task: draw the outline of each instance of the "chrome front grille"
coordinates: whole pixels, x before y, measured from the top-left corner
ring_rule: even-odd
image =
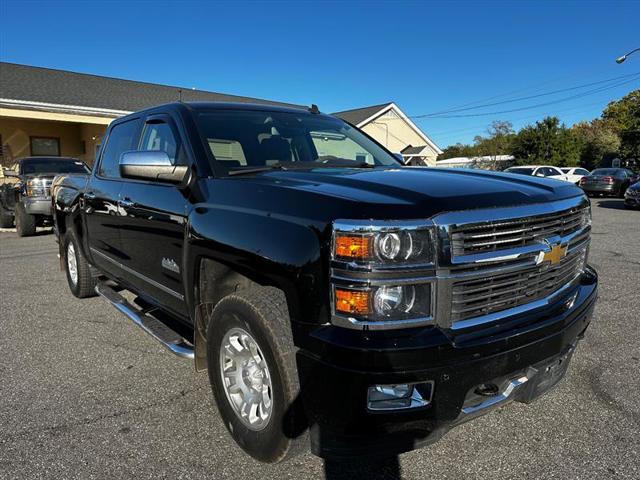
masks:
[[[548,262],[537,265],[527,266],[506,272],[467,280],[455,281],[452,286],[451,311],[451,319],[453,323],[487,315],[534,302],[550,296],[572,281],[583,272],[588,242],[584,242],[577,248],[571,251],[557,265],[552,265]]]
[[[558,236],[564,237],[581,229],[583,220],[584,210],[589,207],[580,206],[549,214],[506,220],[499,220],[491,222],[484,222],[451,227],[451,239],[452,255],[458,256],[529,246],[538,243],[543,239]]]

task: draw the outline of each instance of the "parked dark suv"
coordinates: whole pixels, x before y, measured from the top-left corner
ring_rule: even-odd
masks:
[[[38,157],[24,157],[17,162],[17,171],[4,170],[4,176],[11,178],[17,178],[17,182],[6,183],[0,187],[0,213],[1,227],[6,228],[13,226],[14,220],[18,236],[34,235],[37,226],[44,226],[52,224],[50,187],[53,179],[57,174],[82,173],[89,173],[89,169],[83,162],[75,158],[57,157]]]
[[[528,403],[551,389],[563,378],[577,345],[589,325],[597,295],[597,273],[587,264],[591,226],[590,203],[582,191],[569,182],[476,170],[404,167],[392,154],[361,131],[339,119],[308,109],[245,104],[173,103],[129,115],[112,122],[91,175],[58,176],[52,188],[61,261],[72,293],[81,298],[97,293],[173,353],[193,361],[197,370],[207,369],[222,421],[238,444],[253,457],[270,463],[284,459],[308,438],[313,452],[331,458],[396,454],[436,441],[449,429],[512,401]]]
[[[599,195],[607,195],[611,196],[624,197],[626,190],[630,185],[635,175],[631,170],[620,168],[600,168],[592,171],[590,175],[582,177],[579,184],[588,196]]]

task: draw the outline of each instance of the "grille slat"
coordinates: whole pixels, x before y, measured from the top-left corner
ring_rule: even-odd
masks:
[[[532,245],[540,241],[540,239],[556,236],[566,236],[579,230],[582,226],[585,207],[580,208],[573,208],[549,215],[542,215],[512,220],[456,226],[451,227],[451,239],[454,256],[460,256],[501,250],[501,249]]]
[[[455,281],[452,290],[452,320],[456,322],[504,310],[529,303],[546,297],[555,292],[578,276],[583,270],[586,252],[586,244],[571,252],[557,265],[551,266],[547,263],[528,267],[515,273],[499,274],[478,279]]]

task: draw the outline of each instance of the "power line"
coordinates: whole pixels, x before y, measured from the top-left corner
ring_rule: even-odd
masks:
[[[507,118],[503,120],[514,122],[531,119],[546,115],[552,114],[556,115],[572,111],[586,111],[590,110],[590,107],[602,104],[602,100],[599,101],[563,109],[543,112],[516,118]],[[445,130],[437,132],[430,131],[429,134],[432,137],[446,138],[457,134],[475,130],[476,131],[481,128],[485,128],[489,125],[486,123],[476,125],[454,130]]]
[[[596,71],[600,71],[601,67],[598,66],[590,69],[578,71],[568,75],[564,75],[539,83],[530,85],[526,87],[491,96],[463,104],[453,105],[449,108],[453,109],[475,105],[500,98],[508,97],[516,93],[529,92],[529,91],[534,92],[539,91],[544,89],[544,86],[555,83],[561,80],[567,80],[580,77],[581,79],[597,77],[599,75],[589,75]]]
[[[512,109],[499,111],[470,114],[438,115],[431,114],[409,117],[412,118],[460,118],[475,117],[504,114],[527,110],[544,106],[552,105],[572,100],[615,88],[633,82],[638,79],[640,75],[636,74],[635,78],[604,87],[602,87],[553,101]]]
[[[455,108],[418,116],[414,116],[411,118],[420,118],[428,116],[433,116],[471,110],[504,104],[517,102],[556,94],[579,89],[610,82],[626,78],[633,77],[640,74],[640,72],[634,72],[636,73],[629,74],[589,83],[548,92],[512,99],[505,100],[497,102],[489,103],[482,105],[463,108]]]

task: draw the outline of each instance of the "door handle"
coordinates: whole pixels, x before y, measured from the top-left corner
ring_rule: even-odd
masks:
[[[125,197],[125,198],[118,200],[118,204],[120,207],[127,208],[132,208],[136,206],[136,203],[130,200],[129,198]]]
[[[96,194],[93,192],[85,192],[84,194],[84,198],[87,200],[92,200],[96,199]]]

